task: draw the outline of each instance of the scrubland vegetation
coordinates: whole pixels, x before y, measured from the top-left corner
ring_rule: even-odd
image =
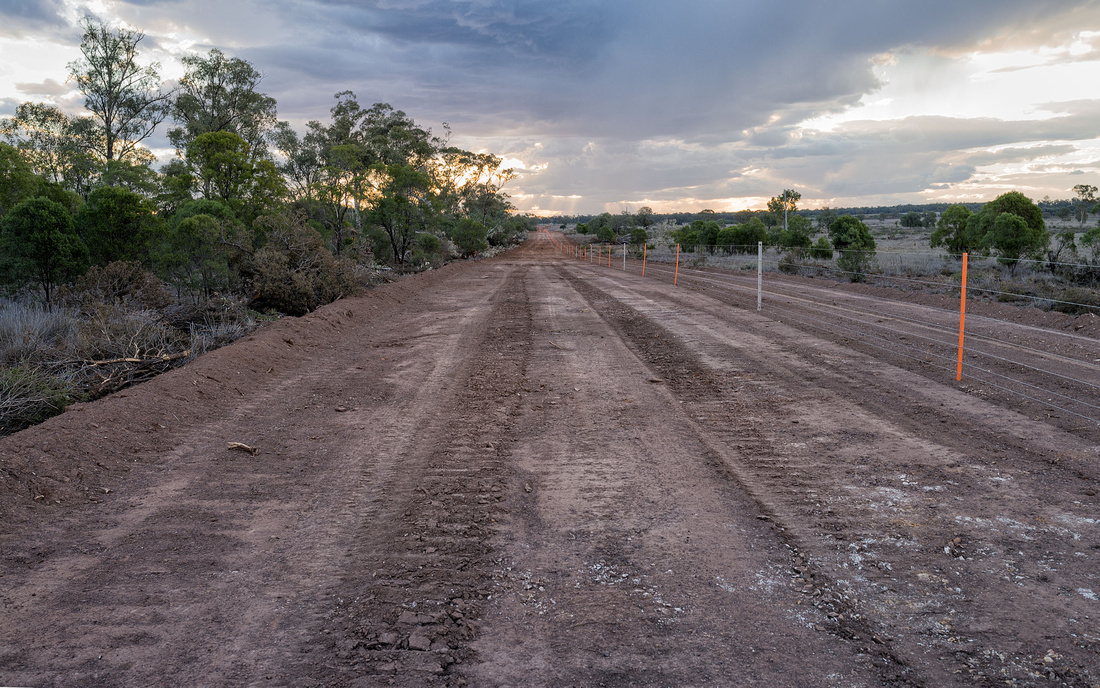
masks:
[[[174,88],[164,88],[157,66],[141,63],[142,33],[108,26],[86,20],[80,58],[69,65],[70,77],[84,94],[88,116],[72,116],[49,104],[26,102],[0,124],[0,431],[9,433],[58,411],[74,400],[95,398],[240,337],[266,316],[299,315],[401,272],[429,269],[452,259],[490,253],[525,237],[535,220],[516,215],[503,188],[513,175],[496,155],[465,151],[449,145],[449,129],[433,133],[385,102],[363,107],[351,91],[336,94],[329,121],[309,121],[303,134],[278,118],[276,101],[259,90],[261,74],[252,64],[216,50],[183,58],[186,74]],[[143,144],[163,125],[177,155],[155,170],[155,157]]]
[[[629,214],[553,218],[559,228],[596,241],[656,249],[657,260],[663,251],[678,245],[684,259],[692,264],[754,269],[759,243],[766,249],[766,266],[789,274],[860,281],[908,278],[910,283],[894,282],[904,288],[950,289],[960,282],[962,253],[969,254],[971,268],[968,281],[974,298],[993,298],[1067,312],[1100,314],[1100,223],[1091,222],[1100,209],[1094,185],[1077,185],[1074,200],[1034,202],[1019,192],[1009,192],[986,204],[843,209],[798,210],[799,193],[788,189],[770,200],[768,210],[721,213],[705,210],[695,215],[656,215],[648,208]]]

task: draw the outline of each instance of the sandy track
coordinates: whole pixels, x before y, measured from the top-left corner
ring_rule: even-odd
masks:
[[[1100,541],[1096,497],[1099,436],[1023,415],[1006,400],[981,398],[829,337],[795,329],[715,295],[557,258],[544,234],[503,259],[450,266],[270,327],[185,368],[0,441],[0,685],[967,685],[989,683],[1094,685],[1100,682]],[[257,456],[225,449],[230,440],[259,448]]]

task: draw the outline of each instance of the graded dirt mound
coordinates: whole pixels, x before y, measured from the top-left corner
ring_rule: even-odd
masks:
[[[1096,685],[1100,680],[1100,528],[1096,520],[1100,433],[1094,425],[1043,415],[1013,397],[967,386],[847,338],[799,330],[691,281],[674,290],[658,269],[646,276],[564,260],[546,233],[500,259],[449,265],[269,326],[194,363],[0,441],[0,685],[574,686],[755,685]]]

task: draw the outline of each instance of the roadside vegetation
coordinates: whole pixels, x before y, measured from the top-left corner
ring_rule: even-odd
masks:
[[[385,102],[364,106],[350,90],[336,94],[328,121],[310,121],[302,132],[277,119],[277,102],[260,91],[261,73],[250,63],[215,50],[183,58],[186,73],[174,88],[165,89],[157,65],[141,61],[142,33],[85,20],[80,59],[70,63],[68,76],[83,91],[87,116],[73,116],[45,103],[22,102],[0,125],[0,434],[9,433],[56,413],[73,401],[96,398],[243,336],[263,318],[303,314],[401,273],[429,269],[453,259],[489,254],[520,241],[535,226],[533,218],[516,215],[503,188],[513,176],[496,155],[466,151],[449,145],[450,131],[432,132]],[[160,167],[144,143],[163,127],[176,156]]]
[[[1074,198],[1052,202],[1048,197],[1037,203],[1016,191],[1005,193],[989,203],[869,208],[799,210],[800,193],[788,188],[770,200],[767,210],[658,215],[646,206],[635,213],[550,218],[555,225],[585,241],[596,241],[615,246],[625,244],[636,254],[644,244],[657,260],[678,245],[683,259],[693,266],[711,265],[755,270],[755,255],[762,244],[771,267],[785,273],[858,282],[888,280],[905,288],[943,290],[958,288],[963,253],[969,253],[971,297],[1017,302],[1065,312],[1100,314],[1100,222],[1094,221],[1100,210],[1095,186],[1084,184],[1073,187]]]

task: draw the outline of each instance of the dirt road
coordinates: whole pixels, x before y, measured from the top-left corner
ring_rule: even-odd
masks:
[[[246,685],[326,686],[425,685],[669,686],[1100,685],[1100,470],[1100,433],[1095,424],[1075,427],[926,374],[841,338],[796,328],[716,294],[562,259],[545,233],[501,259],[448,266],[264,329],[193,364],[0,441],[0,684],[45,686]]]

